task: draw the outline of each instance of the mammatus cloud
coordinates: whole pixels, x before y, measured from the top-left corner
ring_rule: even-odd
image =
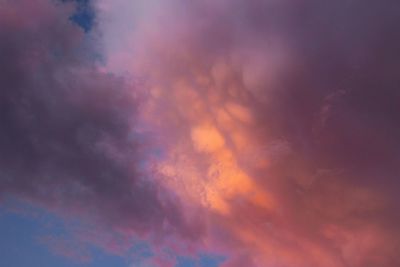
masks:
[[[26,1],[18,1],[3,8],[1,37],[4,54],[2,76],[3,112],[0,119],[8,130],[0,134],[3,194],[14,194],[59,208],[71,207],[111,229],[127,235],[134,233],[146,237],[172,240],[178,249],[194,243],[194,249],[225,254],[227,259],[223,266],[336,267],[399,266],[400,245],[398,181],[400,152],[399,129],[399,77],[399,3],[387,0],[372,4],[361,1],[243,1],[156,1],[98,0],[94,2],[97,13],[97,31],[101,32],[106,71],[123,76],[119,78],[95,67],[82,53],[82,33],[67,22],[68,12],[44,0],[37,2],[35,27],[21,16],[12,16],[31,5]],[[175,261],[161,256],[150,263],[157,266],[173,266]],[[132,75],[143,80],[139,88],[126,83]],[[15,29],[24,34],[29,42],[20,42]],[[38,32],[44,37],[40,41],[32,35]]]
[[[398,117],[399,81],[395,70],[399,67],[396,51],[400,44],[396,34],[398,30],[398,5],[393,0],[370,4],[360,1],[307,1],[179,1],[142,3],[121,0],[114,6],[103,7],[103,16],[110,19],[103,23],[110,68],[127,72],[141,73],[148,78],[148,100],[140,115],[154,131],[160,133],[159,143],[164,147],[165,157],[154,162],[155,169],[163,176],[164,183],[179,195],[187,205],[197,205],[207,211],[206,245],[224,250],[229,255],[226,266],[396,266],[398,262],[399,243],[397,182],[399,151],[397,124]],[[140,10],[141,16],[132,19],[128,10]],[[123,43],[116,38],[114,28],[122,31]]]

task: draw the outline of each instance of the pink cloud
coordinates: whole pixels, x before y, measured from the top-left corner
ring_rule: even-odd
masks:
[[[223,266],[336,267],[397,266],[400,241],[398,197],[399,149],[398,66],[398,4],[389,0],[375,4],[358,1],[349,2],[293,1],[167,1],[97,1],[98,25],[90,42],[100,43],[106,63],[101,69],[86,56],[83,33],[68,22],[69,10],[44,0],[36,3],[28,20],[23,16],[31,4],[21,0],[0,9],[0,39],[3,52],[0,83],[3,89],[0,103],[5,111],[0,118],[8,127],[0,136],[1,195],[13,194],[61,214],[76,217],[94,227],[92,231],[77,232],[77,238],[117,253],[128,253],[130,237],[148,240],[159,254],[145,264],[165,267],[177,264],[174,254],[191,255],[206,251],[214,251],[228,256]],[[111,235],[96,235],[105,228]],[[114,236],[121,236],[122,242],[115,242]],[[22,34],[26,40],[22,43],[18,37]]]

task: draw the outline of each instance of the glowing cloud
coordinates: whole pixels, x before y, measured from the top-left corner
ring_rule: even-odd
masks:
[[[10,126],[0,134],[1,194],[14,194],[63,213],[68,209],[86,220],[122,235],[148,240],[159,254],[149,264],[165,267],[177,264],[163,248],[168,247],[173,253],[191,255],[209,251],[226,256],[225,267],[343,267],[398,267],[400,250],[399,165],[400,154],[399,101],[400,40],[397,36],[400,29],[399,2],[388,0],[372,3],[361,1],[224,0],[220,1],[98,0],[93,2],[97,20],[90,44],[100,44],[104,65],[81,56],[87,45],[82,32],[68,24],[69,11],[65,7],[40,0],[30,17],[36,18],[34,27],[16,14],[31,5],[21,0],[0,9],[0,40],[0,45],[7,54],[1,57],[2,64],[0,83],[2,90],[0,121]],[[23,32],[29,42],[19,42],[15,31]],[[45,38],[41,45],[33,36],[38,30]],[[56,55],[69,55],[67,59]]]

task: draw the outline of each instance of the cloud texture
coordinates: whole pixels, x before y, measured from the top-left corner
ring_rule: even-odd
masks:
[[[115,231],[167,239],[182,248],[190,244],[198,251],[211,251],[227,255],[223,266],[232,267],[338,267],[398,266],[400,249],[399,165],[400,155],[399,105],[400,33],[399,2],[388,0],[372,3],[361,1],[261,1],[253,0],[189,1],[157,1],[98,0],[93,2],[97,14],[96,31],[101,33],[102,40],[86,40],[83,34],[67,20],[70,10],[45,0],[31,2],[19,0],[5,3],[0,10],[1,58],[1,105],[0,122],[6,129],[0,133],[1,194],[17,195],[56,209],[68,208]],[[93,45],[100,42],[106,63],[101,69],[92,62]],[[153,260],[155,266],[173,266],[173,259]],[[29,21],[22,13],[30,10]],[[132,77],[140,79],[141,83],[132,83]]]
[[[150,232],[176,231],[189,236],[184,220],[179,216],[179,205],[155,183],[149,181],[151,174],[142,173],[140,166],[147,141],[145,136],[140,136],[134,129],[138,104],[136,93],[132,85],[128,86],[122,79],[103,71],[93,62],[94,52],[88,47],[95,46],[94,40],[85,37],[82,31],[68,19],[73,10],[72,6],[44,0],[34,2],[21,0],[2,3],[0,31],[1,38],[1,78],[0,122],[2,126],[0,140],[1,196],[16,196],[71,215],[80,215],[96,220],[113,230],[146,234]]]

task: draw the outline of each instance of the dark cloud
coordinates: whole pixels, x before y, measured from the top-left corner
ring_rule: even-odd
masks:
[[[399,129],[396,125],[399,118],[400,81],[397,73],[400,58],[397,51],[400,46],[398,9],[399,5],[394,1],[386,1],[373,4],[360,1],[341,1],[333,3],[326,1],[312,1],[307,3],[293,4],[293,10],[284,7],[282,15],[288,23],[280,29],[287,37],[287,43],[295,57],[295,65],[279,74],[280,84],[272,98],[275,103],[260,113],[260,125],[264,119],[273,124],[274,134],[290,141],[292,148],[299,152],[304,160],[309,160],[314,168],[327,169],[338,169],[351,173],[356,184],[374,186],[391,191],[398,183],[396,176],[400,171],[396,163],[400,157]]]
[[[113,229],[141,234],[151,231],[178,233],[193,239],[197,234],[189,228],[180,212],[179,203],[141,171],[145,158],[146,137],[135,133],[136,112],[138,105],[135,89],[125,83],[122,79],[103,72],[92,61],[88,41],[79,28],[67,19],[73,10],[67,5],[44,0],[36,1],[4,1],[0,5],[0,126],[0,196],[14,196],[71,215],[77,215],[94,220]]]
[[[258,121],[257,131],[264,127],[259,133],[260,142],[267,142],[271,139],[283,139],[290,145],[291,153],[277,162],[271,167],[254,172],[260,182],[268,190],[272,190],[281,203],[279,215],[264,217],[271,221],[276,232],[290,231],[296,238],[296,242],[285,240],[284,234],[272,238],[281,242],[289,242],[298,252],[305,248],[308,242],[314,242],[321,251],[327,251],[326,255],[316,257],[309,246],[303,254],[310,254],[309,260],[298,262],[296,266],[313,262],[319,266],[334,264],[342,266],[397,266],[399,262],[396,256],[400,250],[399,207],[398,202],[400,145],[398,124],[400,111],[400,82],[398,72],[400,68],[400,36],[399,4],[395,1],[384,1],[373,3],[362,1],[322,1],[298,2],[284,1],[278,9],[279,15],[270,22],[267,15],[271,11],[262,8],[262,4],[255,5],[259,13],[265,12],[258,30],[261,35],[270,24],[284,39],[292,57],[292,64],[275,76],[277,80],[272,88],[267,83],[263,89],[264,98],[256,98]],[[317,257],[333,260],[318,262]],[[267,103],[259,99],[269,99]],[[243,215],[243,210],[239,209],[239,214]]]

